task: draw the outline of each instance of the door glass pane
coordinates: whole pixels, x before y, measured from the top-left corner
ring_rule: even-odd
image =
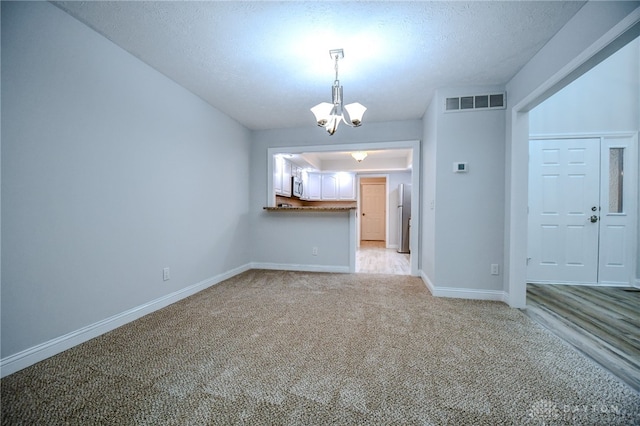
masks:
[[[609,213],[623,213],[623,176],[624,172],[623,167],[624,161],[624,148],[610,148],[609,163]]]

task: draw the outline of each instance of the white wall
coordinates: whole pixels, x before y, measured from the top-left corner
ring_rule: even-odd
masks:
[[[305,269],[332,270],[340,270],[349,267],[349,243],[348,218],[346,213],[314,213],[266,212],[262,208],[267,205],[267,149],[276,147],[323,146],[354,144],[364,144],[372,147],[392,141],[420,140],[422,136],[422,125],[420,120],[380,123],[366,123],[358,128],[340,127],[333,136],[329,136],[324,129],[313,126],[313,117],[310,113],[310,127],[260,131],[254,131],[251,154],[251,196],[250,217],[252,241],[252,261],[260,266],[281,265],[297,265]],[[312,247],[318,247],[318,256],[312,256]]]
[[[638,2],[587,2],[578,12],[506,85],[508,95],[506,133],[506,153],[505,276],[504,289],[509,295],[509,302],[512,307],[525,307],[526,297],[526,266],[527,202],[528,194],[527,169],[529,126],[529,110],[555,93],[610,54],[612,49],[619,47],[618,41],[628,38],[628,42],[637,36],[638,14]]]
[[[501,264],[503,255],[504,199],[504,150],[505,110],[476,110],[461,112],[444,112],[445,98],[449,97],[493,93],[504,91],[502,87],[468,87],[437,90],[435,101],[431,106],[425,121],[432,127],[431,113],[435,115],[437,126],[435,130],[435,197],[425,196],[426,227],[422,232],[434,239],[432,243],[423,239],[426,245],[433,245],[433,260],[423,258],[423,265],[433,262],[433,270],[423,270],[437,290],[458,289],[477,291],[478,297],[501,298],[491,292],[502,292],[502,277],[490,273],[491,264]],[[468,173],[453,173],[453,162],[468,162]],[[426,149],[425,159],[429,162],[434,153],[433,135],[426,140],[432,146]],[[433,184],[427,181],[425,192],[430,193]],[[430,207],[434,200],[434,212]]]
[[[2,358],[6,357],[145,304],[205,280],[211,280],[250,262],[248,243],[250,131],[47,2],[2,2],[2,341]],[[171,267],[171,281],[162,281],[162,267]]]
[[[529,128],[531,134],[596,133],[619,131],[638,131],[640,127],[640,40],[636,39],[576,80],[530,111],[529,116],[530,123]]]

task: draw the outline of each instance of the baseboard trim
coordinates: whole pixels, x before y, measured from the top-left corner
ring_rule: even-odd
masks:
[[[349,266],[325,265],[313,265],[291,264],[269,263],[252,262],[250,265],[252,269],[281,270],[290,271],[313,272],[343,273],[350,273],[350,269]]]
[[[634,282],[611,282],[589,283],[579,282],[557,281],[544,281],[541,280],[537,281],[528,281],[527,284],[546,285],[559,285],[578,286],[582,286],[589,287],[587,286],[598,287],[621,287],[638,286],[639,282],[637,280]]]
[[[435,293],[435,287],[429,278],[424,272],[425,271],[419,270],[419,275],[426,286],[432,295],[435,296],[434,291]]]
[[[495,290],[472,289],[466,288],[442,287],[435,286],[422,270],[420,272],[420,276],[431,293],[435,297],[454,298],[458,298],[474,300],[482,300],[499,301],[508,303],[509,297],[508,293],[503,291]]]
[[[32,365],[103,334],[192,295],[252,268],[250,263],[239,267],[207,279],[195,284],[128,310],[43,343],[4,358],[0,359],[0,377],[7,376]]]

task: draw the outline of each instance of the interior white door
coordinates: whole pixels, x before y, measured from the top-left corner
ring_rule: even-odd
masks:
[[[385,227],[386,211],[386,205],[385,201],[386,193],[386,185],[375,183],[362,183],[361,188],[361,240],[385,241]]]
[[[598,267],[600,184],[600,138],[583,139],[530,140],[528,254],[527,278],[529,282],[548,283],[578,282],[595,284],[598,280]]]

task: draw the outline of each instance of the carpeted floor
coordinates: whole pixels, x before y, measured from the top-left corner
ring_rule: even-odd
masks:
[[[516,310],[502,303],[433,298],[419,278],[407,276],[309,273],[252,270],[1,380],[2,424],[48,425],[135,424],[190,425],[225,424],[321,424],[508,425],[521,424],[640,424],[640,395]]]

